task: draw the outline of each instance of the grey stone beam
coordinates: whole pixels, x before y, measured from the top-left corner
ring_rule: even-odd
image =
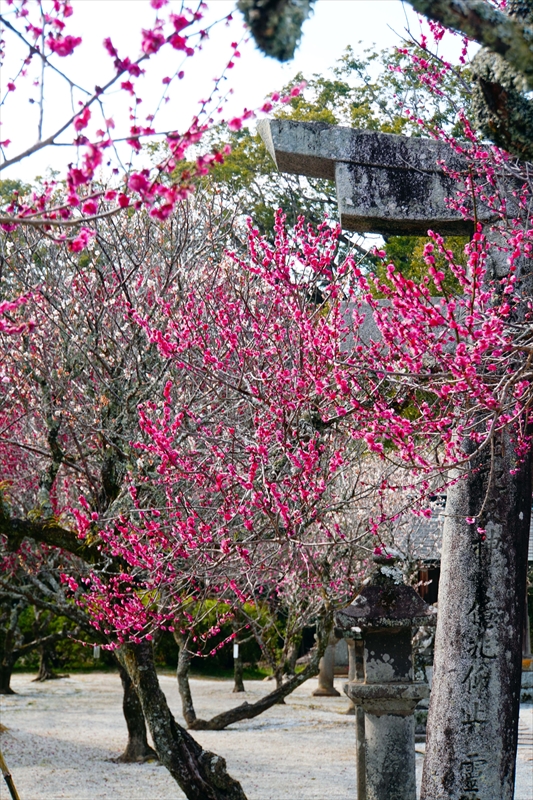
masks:
[[[341,226],[346,229],[359,232],[406,235],[424,235],[430,227],[443,234],[470,235],[474,225],[455,210],[449,208],[444,200],[457,192],[457,181],[445,174],[440,162],[444,162],[453,170],[466,171],[466,162],[444,142],[315,123],[268,119],[258,122],[258,131],[280,171],[309,177],[335,180]],[[482,210],[481,221],[490,220],[488,212]]]

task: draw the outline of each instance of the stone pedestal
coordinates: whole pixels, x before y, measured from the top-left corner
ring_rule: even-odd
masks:
[[[356,678],[356,658],[355,641],[352,639],[345,639],[348,651],[348,680],[353,682]],[[352,700],[350,703],[345,713],[348,715],[355,715],[355,706]]]
[[[323,657],[320,659],[319,666],[318,685],[317,689],[312,692],[312,696],[340,696],[340,693],[334,687],[335,650],[335,646],[337,641],[336,637],[332,636],[327,647]]]
[[[371,684],[351,682],[344,687],[348,696],[364,714],[364,759],[361,764],[360,744],[359,737],[357,743],[358,771],[364,768],[364,795],[360,790],[360,783],[358,779],[358,800],[415,800],[416,795],[414,739],[415,735],[415,720],[413,712],[420,699],[430,696],[428,684],[417,683]]]

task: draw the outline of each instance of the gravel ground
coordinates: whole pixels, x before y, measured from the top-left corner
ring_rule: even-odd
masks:
[[[118,675],[111,673],[90,673],[42,684],[31,683],[32,675],[18,674],[12,680],[16,695],[1,698],[1,721],[9,730],[1,735],[2,750],[22,800],[177,800],[185,797],[165,769],[155,763],[136,765],[114,764],[112,759],[120,754],[126,743],[126,730],[121,711],[122,693]],[[237,724],[222,732],[199,731],[194,734],[203,746],[226,758],[230,774],[240,780],[249,800],[353,800],[356,796],[353,717],[343,715],[348,703],[345,698],[315,698],[311,696],[317,680],[310,680],[289,697],[285,706],[276,706],[255,719]],[[272,683],[248,682],[246,695],[232,695],[230,681],[192,680],[192,688],[198,715],[205,718],[221,711],[244,699],[250,702],[269,691]],[[516,800],[533,800],[533,706],[522,706],[517,767]],[[175,678],[170,675],[161,675],[161,684],[176,717],[181,722],[180,705]],[[423,745],[417,745],[417,774],[419,780],[423,759]],[[1,782],[0,799],[8,800],[7,788]],[[337,679],[337,688],[341,690],[344,679]]]

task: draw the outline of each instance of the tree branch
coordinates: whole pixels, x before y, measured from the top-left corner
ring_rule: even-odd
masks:
[[[25,519],[11,518],[3,514],[0,508],[0,535],[6,535],[10,549],[16,550],[25,538],[30,538],[36,542],[61,549],[73,554],[88,563],[94,564],[102,559],[102,555],[95,545],[79,539],[74,532],[60,525],[51,518],[42,522]]]

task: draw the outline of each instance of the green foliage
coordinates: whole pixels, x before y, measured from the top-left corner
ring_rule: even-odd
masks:
[[[65,638],[55,643],[52,647],[50,659],[53,669],[59,672],[94,671],[113,669],[117,666],[111,651],[101,649],[99,658],[95,659],[93,655],[93,648],[92,644],[85,645],[73,639]],[[33,650],[18,661],[14,669],[15,672],[37,671],[39,664],[39,650]]]
[[[445,98],[437,98],[429,93],[413,68],[410,57],[396,48],[377,52],[371,49],[363,50],[361,55],[357,55],[349,46],[327,76],[314,75],[310,78],[300,73],[283,89],[284,93],[304,79],[308,83],[304,93],[291,99],[290,103],[279,111],[275,116],[305,121],[317,121],[402,135],[423,136],[421,127],[405,114],[405,108],[409,108],[415,118],[422,116],[430,129],[443,128],[457,136],[461,136],[461,130],[456,121],[457,110],[468,106],[469,98],[465,76],[450,74],[446,77]],[[403,49],[413,50],[418,55],[428,56],[427,51],[422,51],[412,44]]]
[[[30,186],[17,179],[4,179],[0,181],[0,206],[11,201],[15,193],[20,196],[22,196],[29,192]]]
[[[193,638],[188,644],[189,651],[198,653],[191,661],[191,669],[201,672],[209,672],[233,669],[233,643],[234,623],[238,630],[237,640],[240,644],[241,654],[243,662],[255,666],[261,657],[261,651],[251,632],[238,617],[230,617],[230,607],[225,603],[214,600],[207,600],[200,604],[192,603],[187,607],[187,615],[194,617]],[[158,653],[159,663],[174,667],[177,663],[179,647],[164,633],[158,645]],[[244,614],[260,623],[261,628],[266,629],[265,638],[269,638],[268,630],[271,619],[267,608],[246,603],[243,608]],[[185,627],[191,627],[188,620]],[[179,627],[178,620],[175,626]],[[218,628],[218,632],[212,632]]]
[[[423,255],[425,244],[431,241],[428,237],[404,236],[392,236],[387,239],[384,247],[386,254],[385,262],[379,262],[373,271],[383,282],[388,283],[386,276],[386,264],[393,263],[397,271],[417,282],[421,282],[427,273],[427,267]],[[444,289],[447,294],[457,294],[460,290],[459,285],[453,274],[449,269],[445,257],[435,248],[433,254],[435,258],[435,267],[445,273],[443,284]],[[446,248],[453,252],[456,263],[466,267],[466,258],[464,249],[469,240],[468,237],[450,236],[444,239]],[[439,295],[434,285],[430,283],[430,291],[433,296]]]

